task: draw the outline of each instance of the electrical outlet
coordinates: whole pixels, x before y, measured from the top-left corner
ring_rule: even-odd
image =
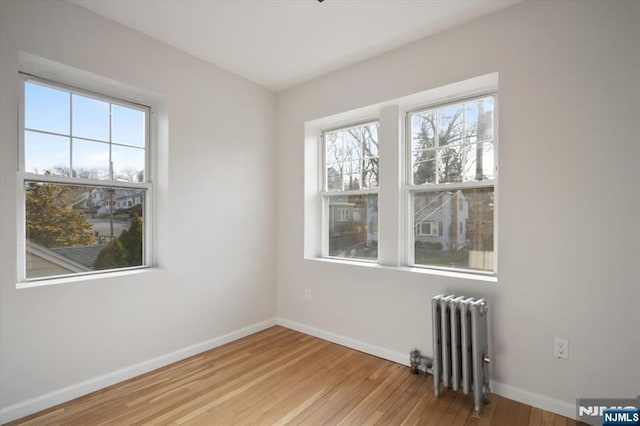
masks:
[[[306,289],[305,292],[305,301],[311,301],[312,299],[311,295],[311,291],[310,289]]]
[[[554,340],[554,357],[561,359],[569,359],[569,344],[568,339],[555,337]]]

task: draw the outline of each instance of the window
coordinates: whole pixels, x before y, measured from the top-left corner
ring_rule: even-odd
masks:
[[[427,221],[425,222],[421,222],[416,225],[416,235],[425,236],[439,236],[439,222],[433,222]]]
[[[347,222],[349,219],[349,208],[345,208],[339,207],[337,209],[338,216],[337,220],[339,221],[337,222]]]
[[[323,202],[325,219],[323,229],[323,256],[367,260],[377,260],[378,182],[379,177],[378,122],[372,122],[323,132],[324,150],[324,185],[321,195]]]
[[[305,122],[304,132],[304,259],[344,259],[375,262],[384,267],[399,268],[412,272],[463,277],[483,281],[497,281],[497,225],[496,221],[498,184],[497,154],[498,138],[497,117],[499,73],[491,73],[458,82]]]
[[[495,183],[494,132],[494,96],[484,96],[416,111],[408,114],[408,150],[410,154],[410,174],[408,187],[413,231],[410,236],[409,263],[413,265],[471,270],[481,272],[494,272],[494,187]],[[433,232],[433,223],[441,224],[439,232]]]
[[[152,189],[149,177],[149,107],[139,105],[57,84],[23,74],[22,107],[20,113],[20,129],[18,175],[23,188],[22,225],[19,237],[19,281],[149,266],[149,201]]]

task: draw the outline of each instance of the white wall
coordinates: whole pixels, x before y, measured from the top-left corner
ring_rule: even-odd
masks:
[[[275,94],[261,87],[67,2],[4,0],[0,2],[0,125],[0,234],[0,405],[2,409],[38,396],[274,318],[276,314],[275,257]],[[159,201],[158,216],[159,268],[132,275],[74,283],[16,290],[16,183],[18,59],[22,51],[136,87],[158,98],[160,130],[158,150],[165,150],[156,184]]]
[[[640,256],[640,107],[640,4],[636,2],[585,2],[559,1],[524,3],[282,92],[278,96],[277,215],[277,251],[278,313],[281,318],[381,348],[388,353],[406,354],[416,346],[432,354],[428,301],[434,295],[445,292],[485,296],[490,300],[494,391],[568,415],[575,414],[575,396],[604,397],[636,396],[640,393],[639,282],[636,271]],[[304,122],[497,71],[499,75],[500,109],[499,275],[497,283],[303,259],[304,152]],[[553,336],[566,337],[570,342],[570,360],[552,358]],[[311,289],[313,300],[305,303],[304,289]]]

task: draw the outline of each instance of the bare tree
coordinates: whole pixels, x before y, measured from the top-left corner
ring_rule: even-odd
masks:
[[[379,163],[379,145],[377,131],[377,126],[361,126],[349,129],[348,132],[352,139],[357,142],[357,146],[360,152],[358,156],[360,163],[360,170],[361,182],[369,187],[377,185],[378,181]],[[371,129],[376,128],[375,134]]]
[[[454,110],[450,116],[445,116],[440,112],[433,111],[418,115],[419,127],[413,137],[414,149],[414,183],[419,184],[437,182],[443,183],[450,182],[459,182],[472,176],[479,181],[485,179],[484,172],[483,144],[476,141],[486,139],[491,120],[490,112],[485,111],[484,99],[476,101],[478,120],[463,120],[463,105]]]
[[[116,176],[116,180],[122,180],[130,182],[136,182],[141,181],[140,179],[142,171],[132,167],[126,167],[119,170]]]
[[[328,133],[326,137],[326,148],[329,185],[331,189],[357,189],[377,185],[378,179],[378,149],[377,126],[368,125],[351,128],[345,131]]]

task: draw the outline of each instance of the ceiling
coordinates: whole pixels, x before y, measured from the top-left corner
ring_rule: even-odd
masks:
[[[278,91],[393,49],[427,36],[516,4],[521,0],[327,0],[322,3],[312,0],[150,0],[141,1],[101,0],[70,0],[77,4],[273,90]]]

